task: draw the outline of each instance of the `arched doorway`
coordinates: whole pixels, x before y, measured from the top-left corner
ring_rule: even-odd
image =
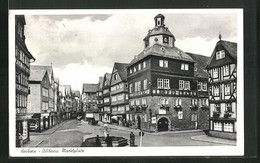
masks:
[[[138,126],[138,129],[141,129],[141,119],[139,115],[138,114],[137,119],[138,123],[137,121]]]
[[[158,127],[158,131],[168,131],[168,123],[169,123],[167,118],[163,117],[158,120],[158,125],[157,123]]]

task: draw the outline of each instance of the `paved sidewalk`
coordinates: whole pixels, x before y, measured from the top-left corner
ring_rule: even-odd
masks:
[[[53,133],[66,123],[69,121],[64,121],[62,122],[61,123],[56,125],[51,128],[40,133],[36,132],[30,132],[30,141],[29,141],[23,145],[25,146],[23,147],[36,147],[40,145],[48,136],[49,135]]]
[[[153,135],[162,135],[171,133],[172,134],[176,133],[176,134],[180,133],[184,133],[199,132],[203,132],[203,130],[198,129],[196,130],[186,130],[172,131],[156,132],[152,132],[142,131],[146,134]],[[139,129],[135,129],[127,127],[116,125],[112,124],[108,124],[108,126],[112,129],[126,131],[139,131]],[[103,122],[99,122],[99,125],[102,126],[105,124]]]
[[[43,131],[41,133],[37,132],[30,132],[30,135],[48,135],[53,133],[58,129],[64,124],[68,122],[70,120],[68,120],[61,122],[61,123],[54,126],[53,127]]]
[[[220,144],[231,145],[235,146],[236,145],[236,141],[235,140],[231,140],[219,138],[213,137],[206,135],[200,135],[198,136],[194,136],[190,138],[193,140],[205,142],[210,142]]]

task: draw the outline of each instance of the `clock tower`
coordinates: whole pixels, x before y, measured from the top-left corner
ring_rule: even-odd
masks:
[[[154,45],[155,44],[157,44],[170,47],[174,47],[175,39],[174,35],[172,34],[168,28],[168,27],[165,26],[164,22],[165,18],[162,14],[158,14],[158,15],[154,17],[155,25],[155,26],[153,29],[149,30],[147,35],[146,36],[143,40],[145,45],[145,49],[150,47]]]

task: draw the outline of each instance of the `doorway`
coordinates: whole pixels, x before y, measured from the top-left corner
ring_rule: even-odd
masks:
[[[138,125],[138,129],[141,129],[141,119],[139,115],[137,117]]]
[[[165,117],[161,118],[160,118],[157,125],[158,125],[158,132],[161,131],[168,131],[168,123],[169,123],[167,118],[163,118]]]

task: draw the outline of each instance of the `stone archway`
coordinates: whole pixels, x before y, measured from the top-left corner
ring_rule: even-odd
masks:
[[[158,116],[156,122],[156,130],[158,133],[158,123],[161,118],[164,118],[168,120],[168,131],[171,130],[171,121],[169,117],[167,116]]]

